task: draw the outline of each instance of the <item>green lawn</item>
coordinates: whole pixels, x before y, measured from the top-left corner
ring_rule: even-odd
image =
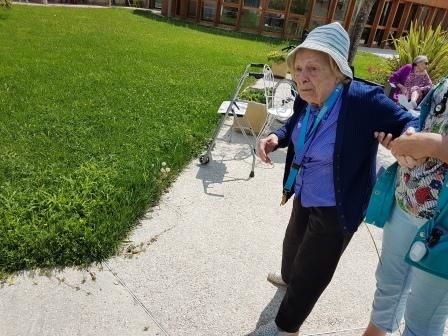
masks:
[[[119,9],[98,9],[17,6],[0,14],[0,274],[31,268],[87,264],[94,261],[100,261],[116,252],[127,235],[147,209],[157,203],[162,193],[186,164],[203,150],[218,121],[216,111],[222,100],[228,99],[247,63],[264,62],[269,51],[280,47],[262,39],[246,38],[234,33],[215,33],[212,29],[174,23],[137,12]]]
[[[361,51],[356,54],[354,61],[355,72],[355,76],[369,80],[377,83],[384,84],[386,80],[390,74],[386,67],[386,60],[379,56]]]

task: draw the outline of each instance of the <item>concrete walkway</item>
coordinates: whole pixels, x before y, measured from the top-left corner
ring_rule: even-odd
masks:
[[[365,47],[358,47],[358,51],[362,51],[375,54],[376,55],[387,58],[391,58],[398,55],[396,51],[393,49],[372,48]]]
[[[227,125],[222,131],[213,154],[213,159],[208,165],[200,166],[196,160],[192,161],[163,198],[159,206],[148,213],[126,243],[122,253],[101,265],[87,270],[66,269],[60,272],[44,275],[27,272],[5,283],[0,290],[0,336],[105,335],[109,336],[166,335],[204,336],[249,335],[258,325],[266,323],[274,317],[284,292],[266,282],[266,274],[280,267],[282,239],[290,211],[291,202],[285,207],[278,206],[285,151],[278,151],[273,155],[274,167],[257,162],[254,178],[248,179],[251,162],[250,150],[239,133],[234,133],[231,144],[227,141],[229,133]],[[359,335],[368,321],[374,287],[374,272],[377,261],[377,254],[367,226],[361,226],[343,257],[333,281],[302,328],[303,335],[329,335],[352,336]],[[369,226],[376,243],[380,246],[381,232]],[[380,160],[384,162],[390,160],[387,153],[380,153]]]

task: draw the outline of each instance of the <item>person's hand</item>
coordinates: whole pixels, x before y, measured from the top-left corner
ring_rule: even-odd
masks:
[[[272,160],[269,158],[268,154],[275,150],[275,149],[278,145],[278,137],[274,134],[270,134],[269,136],[260,140],[257,145],[257,149],[256,152],[262,162],[270,164],[272,164]]]
[[[434,151],[439,147],[442,142],[442,135],[434,133],[429,133],[426,132],[422,133],[405,134],[395,139],[391,144],[391,152],[395,157],[400,156],[410,156],[416,160],[425,159],[428,157],[437,157]]]
[[[415,129],[414,127],[410,127],[401,135],[409,136],[416,133]]]
[[[400,166],[409,168],[410,169],[422,164],[422,163],[426,161],[426,158],[417,160],[409,156],[395,156]]]
[[[390,145],[392,140],[392,134],[388,132],[387,136],[384,132],[380,132],[376,131],[375,133],[374,131],[374,136],[378,141],[381,145],[388,149],[390,149]]]
[[[427,160],[427,156],[425,155],[415,158],[416,152],[412,153],[413,152],[406,152],[406,141],[412,140],[416,136],[420,136],[418,135],[422,133],[417,133],[413,127],[409,127],[400,137],[396,139],[390,144],[391,148],[392,155],[396,157],[398,162],[401,166],[406,167],[411,169],[423,163]]]
[[[374,136],[378,141],[381,145],[388,149],[391,149],[392,140],[392,136],[393,137],[391,133],[386,134],[385,132],[380,132],[376,131],[375,133],[374,131]],[[416,132],[414,128],[413,127],[409,127],[403,134],[408,135],[414,134]]]

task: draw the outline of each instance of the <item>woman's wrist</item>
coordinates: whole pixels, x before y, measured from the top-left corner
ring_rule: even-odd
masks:
[[[448,144],[446,137],[445,137],[440,134],[434,133],[429,133],[431,136],[429,147],[431,150],[431,154],[430,156],[438,159],[442,161],[447,162],[447,157],[448,155],[446,147]]]

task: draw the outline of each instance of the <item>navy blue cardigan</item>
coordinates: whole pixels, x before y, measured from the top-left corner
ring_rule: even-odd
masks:
[[[343,226],[345,232],[351,233],[356,231],[358,227],[363,220],[372,189],[376,179],[376,158],[378,147],[378,143],[374,136],[374,131],[382,131],[388,133],[392,133],[394,137],[399,136],[403,130],[410,126],[418,127],[418,119],[413,117],[410,113],[398,107],[394,102],[384,95],[381,88],[372,86],[356,81],[352,81],[345,85],[342,95],[342,104],[337,123],[336,137],[333,158],[333,164],[334,186],[338,219]],[[294,103],[294,114],[283,127],[274,132],[278,136],[280,148],[288,146],[283,184],[287,178],[294,155],[294,146],[290,139],[294,128],[305,109],[307,103],[298,96]]]

